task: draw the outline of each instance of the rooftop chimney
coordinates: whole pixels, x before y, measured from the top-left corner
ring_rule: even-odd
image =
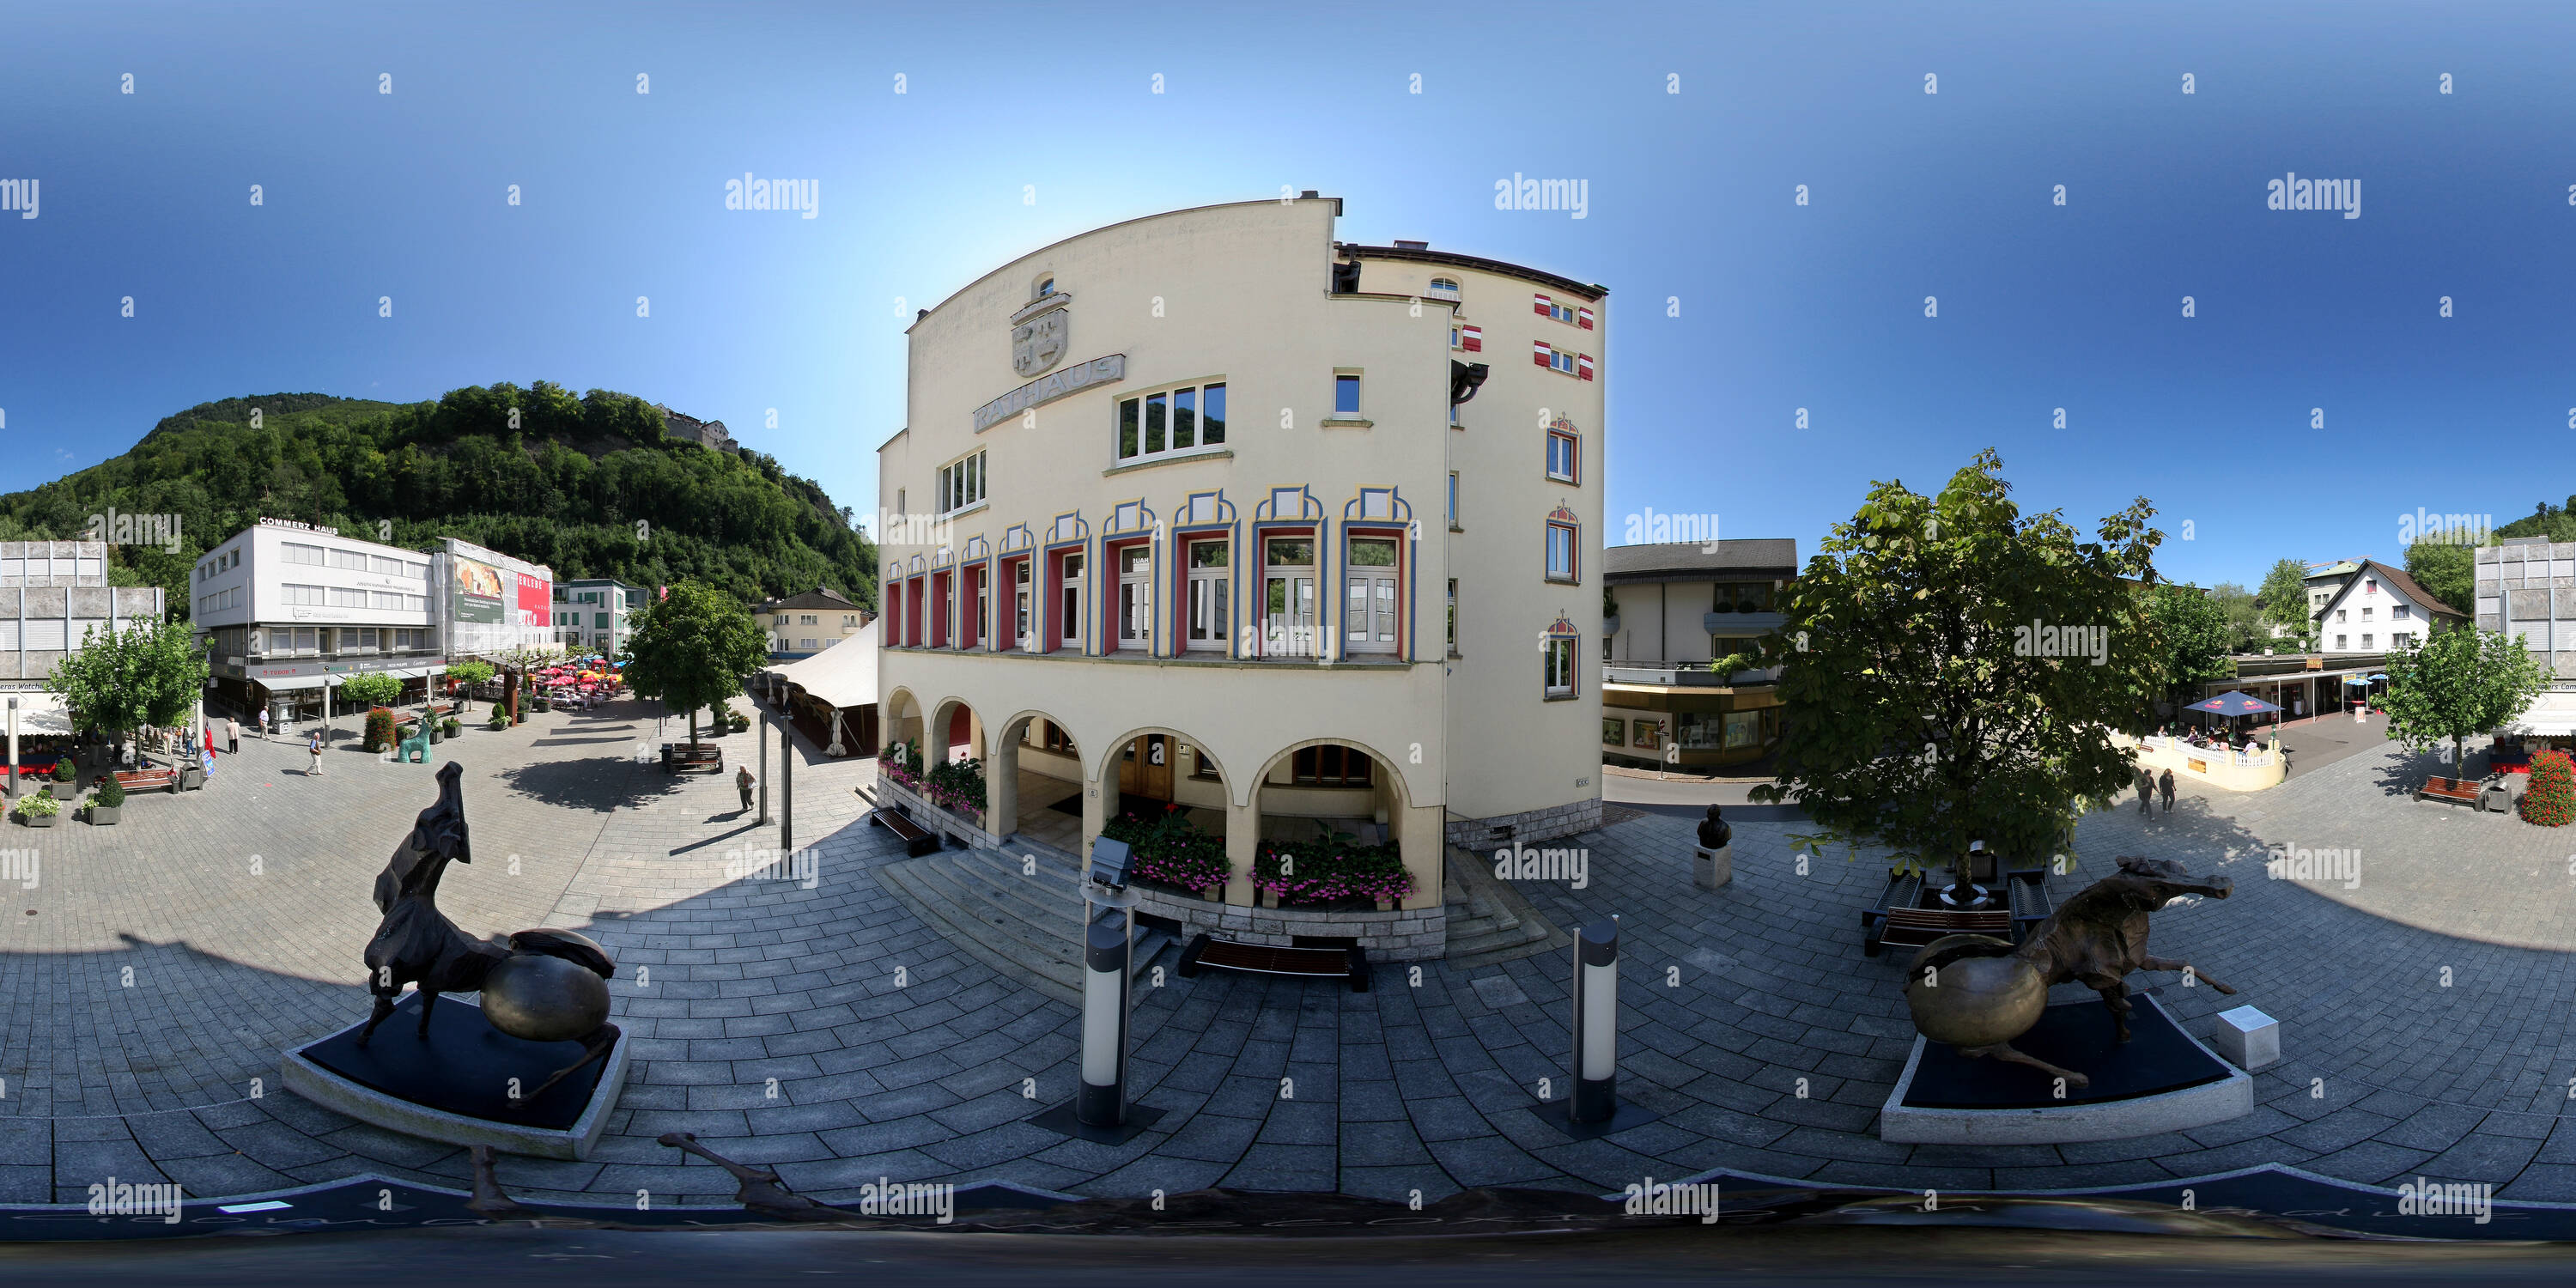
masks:
[[[1428,241],[1411,241],[1399,239],[1392,244],[1399,250],[1424,251],[1428,249]]]
[[[1299,195],[1304,199],[1317,199],[1320,195],[1319,190],[1302,190]]]

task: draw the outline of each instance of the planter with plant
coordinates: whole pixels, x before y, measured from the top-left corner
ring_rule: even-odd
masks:
[[[889,744],[880,755],[880,768],[884,776],[898,785],[918,793],[923,791],[922,764],[919,754],[910,741],[906,740]]]
[[[2576,772],[2571,772],[2571,759],[2567,753],[2554,750],[2538,750],[2532,754],[2527,790],[2517,803],[2517,810],[2524,820],[2540,826],[2559,827],[2576,820]]]
[[[750,726],[749,718],[739,711],[727,713],[727,721],[732,732],[739,733],[746,732]]]
[[[370,710],[365,718],[362,749],[369,752],[387,750],[394,746],[399,736],[397,720],[394,712],[388,708],[377,707]]]
[[[461,730],[461,724],[455,717],[449,716],[442,719],[440,726],[444,736],[451,739],[457,737]]]
[[[1149,817],[1127,812],[1103,825],[1102,836],[1130,845],[1130,881],[1209,899],[1219,899],[1231,873],[1223,838],[1206,833],[1188,821],[1177,804],[1166,804],[1161,812]]]
[[[1413,879],[1403,866],[1398,844],[1364,845],[1349,833],[1334,832],[1326,836],[1299,842],[1263,842],[1255,859],[1254,884],[1282,906],[1328,907],[1356,901],[1395,903],[1412,894]]]
[[[982,761],[970,758],[962,761],[946,761],[930,768],[925,778],[924,794],[935,805],[967,817],[980,823],[987,805],[987,787]]]
[[[51,787],[47,786],[34,795],[22,799],[19,804],[19,812],[26,825],[33,827],[54,827],[62,803],[52,793]]]
[[[76,773],[70,757],[66,755],[57,759],[49,776],[56,782],[67,783],[74,780]]]
[[[95,826],[112,826],[119,822],[126,793],[123,785],[111,774],[102,780],[90,800],[87,813],[89,822]]]

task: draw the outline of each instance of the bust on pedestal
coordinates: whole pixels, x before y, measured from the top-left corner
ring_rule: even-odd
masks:
[[[1714,890],[1731,882],[1731,826],[1723,820],[1721,806],[1712,803],[1708,808],[1706,817],[1698,824],[1698,844],[1696,848],[1693,875],[1694,884],[1701,888]]]

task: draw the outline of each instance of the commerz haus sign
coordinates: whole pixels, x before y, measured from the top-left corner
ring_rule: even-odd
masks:
[[[1022,386],[980,407],[973,413],[974,427],[977,432],[1028,409],[1056,400],[1089,387],[1123,380],[1124,354],[1114,354],[1065,368]]]

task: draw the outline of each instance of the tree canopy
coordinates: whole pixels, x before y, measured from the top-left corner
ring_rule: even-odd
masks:
[[[2452,745],[2454,773],[2461,764],[2465,737],[2498,728],[2521,713],[2549,683],[2540,662],[2519,641],[2498,633],[2465,627],[2435,632],[2419,646],[2389,654],[2386,665],[2390,685],[2382,703],[2388,715],[2387,736],[2420,753],[2448,740]]]
[[[77,649],[64,655],[45,682],[46,690],[64,697],[80,730],[120,733],[146,726],[175,726],[192,712],[209,674],[205,657],[198,650],[186,623],[167,620],[155,623],[138,622],[117,633],[93,626]]]
[[[2425,539],[2411,544],[2405,552],[2405,568],[2409,575],[2438,600],[2460,613],[2474,615],[2475,546],[2454,542]]]
[[[2236,641],[2224,604],[2196,587],[2160,584],[2145,589],[2145,609],[2156,634],[2155,681],[2160,696],[2171,700],[2209,680],[2230,678],[2237,673],[2232,654]]]
[[[746,608],[724,591],[690,581],[671,586],[667,597],[649,601],[635,615],[625,651],[629,661],[623,677],[637,695],[656,698],[690,713],[690,741],[697,741],[696,710],[724,702],[742,691],[741,680],[766,664],[767,640]]]
[[[631,395],[596,389],[583,396],[541,380],[524,389],[507,383],[454,389],[435,401],[401,405],[300,393],[224,399],[167,418],[125,455],[24,492],[0,496],[0,539],[76,537],[96,512],[169,513],[180,518],[180,549],[112,545],[111,579],[118,585],[161,585],[173,612],[186,617],[194,607],[190,573],[208,548],[264,516],[302,520],[416,550],[451,535],[551,567],[560,580],[602,576],[651,587],[694,578],[748,601],[829,586],[862,603],[874,604],[876,549],[823,490],[758,452],[727,453],[664,437],[660,410]]]
[[[2152,552],[2163,536],[2147,525],[2154,509],[2143,499],[2099,522],[2096,541],[2085,541],[2054,511],[2025,517],[2009,499],[2000,459],[1989,449],[1956,473],[1937,497],[1917,494],[1896,481],[1876,484],[1851,520],[1838,523],[1785,595],[1783,631],[1763,642],[1765,661],[1785,667],[1778,688],[1787,716],[1776,784],[1755,789],[1758,801],[1794,800],[1827,830],[1817,841],[1883,843],[1901,866],[1923,870],[1955,861],[1978,838],[2009,860],[2034,863],[2063,850],[2076,817],[2129,782],[2131,757],[2110,735],[2143,724],[2160,676],[2158,631],[2133,586],[2153,579]]]
[[[2306,566],[2298,559],[2282,558],[2272,565],[2254,596],[2261,620],[2268,626],[2279,626],[2286,631],[2284,642],[2294,642],[2300,651],[2308,651],[2314,648],[2317,631],[2310,614],[2306,585]]]

